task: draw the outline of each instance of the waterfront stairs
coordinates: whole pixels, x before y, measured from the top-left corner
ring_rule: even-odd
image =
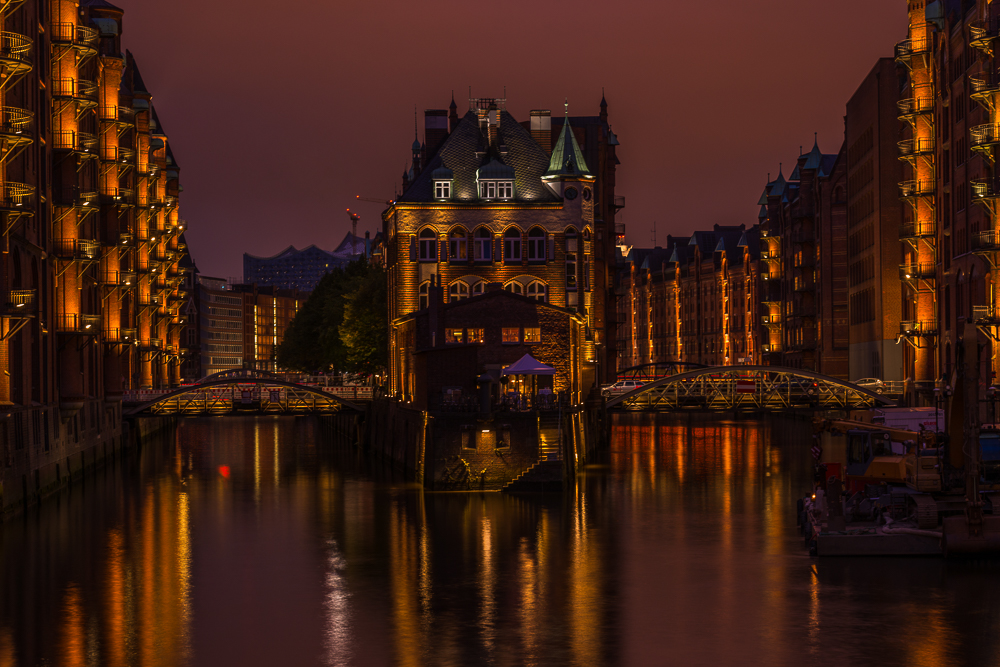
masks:
[[[561,492],[564,486],[565,474],[562,452],[561,410],[553,410],[541,411],[539,417],[539,460],[502,488],[503,492],[518,493]]]

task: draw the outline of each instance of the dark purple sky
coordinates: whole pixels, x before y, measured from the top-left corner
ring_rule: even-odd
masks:
[[[333,248],[350,228],[345,208],[361,209],[362,229],[378,230],[380,206],[355,202],[355,195],[391,198],[399,183],[413,137],[413,108],[446,108],[453,89],[461,112],[466,109],[469,85],[476,96],[500,96],[506,85],[509,110],[521,121],[533,107],[559,111],[568,96],[571,114],[596,114],[604,85],[612,124],[620,140],[618,191],[628,199],[623,215],[630,243],[650,246],[652,222],[656,221],[658,240],[719,224],[754,223],[756,202],[768,173],[795,162],[800,144],[808,151],[815,131],[825,152],[835,152],[842,141],[845,103],[879,56],[891,56],[894,43],[906,36],[906,3],[902,0],[655,2],[604,2],[546,3],[511,0],[493,10],[453,0],[344,2],[233,0],[114,0],[125,10],[123,42],[135,55],[182,170],[181,216],[189,222],[188,245],[202,273],[226,277],[242,275],[242,252],[270,255],[289,245]]]

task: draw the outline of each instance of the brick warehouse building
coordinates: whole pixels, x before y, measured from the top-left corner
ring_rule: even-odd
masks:
[[[10,417],[0,422],[0,465],[4,505],[40,491],[81,466],[89,453],[121,444],[121,395],[127,389],[176,385],[180,378],[182,306],[187,300],[179,261],[187,250],[178,237],[185,226],[178,213],[179,171],[168,139],[134,59],[121,48],[122,10],[103,0],[28,0],[0,4],[4,34],[0,62],[4,73],[0,119],[0,211],[4,230],[0,269],[2,330],[0,334],[0,405]]]
[[[485,294],[490,283],[499,283],[506,291],[578,313],[586,325],[579,352],[584,364],[581,398],[602,372],[600,360],[610,346],[605,331],[614,324],[609,314],[608,276],[614,265],[616,236],[605,226],[614,216],[613,177],[617,140],[607,127],[607,103],[596,121],[567,119],[556,129],[548,112],[533,112],[528,128],[520,124],[505,110],[505,99],[470,99],[470,109],[460,121],[453,101],[446,123],[444,112],[428,111],[426,117],[426,146],[414,141],[411,168],[404,176],[404,193],[384,213],[385,258],[389,284],[390,336],[390,395],[412,401],[415,384],[403,348],[414,344],[403,336],[403,321],[413,313],[428,308],[437,294],[450,303]],[[603,171],[595,172],[585,158],[578,134],[591,149]]]

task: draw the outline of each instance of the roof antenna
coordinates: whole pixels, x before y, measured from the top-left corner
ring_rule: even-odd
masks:
[[[418,139],[418,124],[417,107],[415,104],[414,109],[414,123],[415,137],[415,141],[419,140]]]
[[[568,97],[564,99],[565,116],[568,118]]]
[[[654,219],[653,223],[652,232],[652,238],[654,249],[656,246],[656,222]],[[603,87],[602,89],[602,97],[603,95]]]

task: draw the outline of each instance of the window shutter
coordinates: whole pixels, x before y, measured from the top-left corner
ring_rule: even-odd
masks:
[[[553,235],[549,234],[548,237],[548,260],[553,261],[555,258],[555,244]]]
[[[440,243],[440,249],[441,247],[440,254],[438,260],[441,261],[447,261],[449,257],[448,256],[448,241],[443,239]]]
[[[503,237],[496,239],[496,254],[494,260],[495,261],[499,262],[503,260]]]
[[[417,260],[417,240],[416,236],[410,235],[409,257],[409,261],[413,262]]]

